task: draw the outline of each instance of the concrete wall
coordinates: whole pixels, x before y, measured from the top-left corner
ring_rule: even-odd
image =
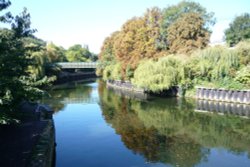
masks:
[[[250,90],[234,90],[216,89],[199,87],[197,88],[196,97],[197,99],[210,100],[214,101],[218,101],[234,103],[250,104]]]

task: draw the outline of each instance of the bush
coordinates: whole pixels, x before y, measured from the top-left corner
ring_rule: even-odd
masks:
[[[241,42],[236,46],[236,50],[238,57],[239,55],[239,60],[241,65],[246,65],[250,64],[250,40],[242,42]]]
[[[159,92],[170,88],[170,87],[178,85],[179,83],[183,78],[183,64],[181,60],[180,60],[176,57],[172,55],[171,56],[165,57],[162,58],[157,61],[149,60],[142,62],[135,71],[134,74],[134,78],[132,79],[132,83],[137,86],[154,92]]]
[[[121,66],[118,62],[117,64],[112,64],[105,67],[103,71],[103,80],[107,81],[108,80],[120,80],[122,79],[121,70]]]
[[[236,73],[236,71],[239,67],[239,59],[235,51],[234,50],[230,50],[222,47],[212,47],[214,48],[209,48],[195,52],[193,55],[193,59],[197,64],[195,65],[197,70],[199,71],[196,75],[201,78],[209,81],[213,80],[217,80],[221,79],[225,77],[234,77]]]
[[[245,84],[249,86],[250,86],[250,65],[247,66],[242,68],[242,69],[237,72],[237,78],[236,76],[235,80],[243,84]]]

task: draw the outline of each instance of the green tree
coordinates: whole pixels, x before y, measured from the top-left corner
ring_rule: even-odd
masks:
[[[8,12],[2,15],[0,15],[0,22],[5,22],[3,23],[10,22],[11,22],[12,16],[10,12]],[[5,0],[0,0],[0,12],[3,10],[7,9],[11,4],[12,3],[8,0],[7,1]]]
[[[30,15],[25,8],[24,11],[12,21],[11,29],[6,29],[0,28],[0,90],[0,102],[1,110],[9,110],[13,111],[16,109],[15,106],[18,106],[22,100],[33,100],[39,96],[43,92],[37,87],[42,84],[45,83],[46,79],[40,80],[36,80],[28,71],[28,67],[34,63],[27,52],[28,48],[25,48],[25,38],[34,36],[31,34],[35,31],[30,28]],[[1,0],[1,9],[5,9],[3,7],[6,2]]]
[[[91,58],[92,55],[88,48],[89,47],[82,47],[82,45],[78,44],[75,45],[70,47],[66,52],[66,57],[69,62],[85,62],[90,61],[89,58]]]
[[[188,14],[184,14],[180,17],[172,24],[168,27],[167,32],[168,30],[168,35],[167,40],[169,44],[169,48],[171,53],[189,53],[194,50],[197,49],[201,49],[207,46],[210,36],[210,32],[206,29],[204,27],[205,22],[204,21],[200,15],[196,13],[186,13]]]
[[[184,1],[186,0],[182,1],[176,5],[173,5],[163,9],[163,17],[161,25],[161,43],[162,47],[167,48],[168,48],[168,44],[169,44],[167,40],[168,36],[168,32],[167,31],[169,26],[173,24],[178,19],[183,15],[189,13],[195,13],[199,15],[201,15],[200,16],[204,22],[204,24],[202,25],[205,30],[210,31],[210,27],[214,25],[215,23],[214,13],[213,12],[209,12],[202,6],[199,3],[190,1]]]
[[[66,54],[65,54],[66,52],[64,48],[56,46],[56,45],[52,43],[48,43],[50,44],[47,44],[46,48],[47,54],[49,61],[49,62],[53,63],[58,62],[64,62],[68,59],[66,59]]]
[[[233,46],[240,42],[240,41],[245,40],[250,38],[250,15],[249,13],[245,13],[235,18],[231,24],[230,22],[229,28],[225,31],[226,41],[230,46]]]
[[[176,86],[180,83],[183,78],[183,63],[181,60],[174,56],[169,56],[161,58],[157,61],[149,60],[142,62],[141,63],[135,71],[134,74],[134,78],[132,79],[132,83],[137,86],[141,88],[143,88],[149,91],[158,92],[160,92],[168,89],[172,87],[172,86]]]

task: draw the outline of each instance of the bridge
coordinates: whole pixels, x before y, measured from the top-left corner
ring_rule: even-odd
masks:
[[[73,98],[64,98],[61,102],[64,104],[90,104],[99,103],[99,98],[95,97],[97,98],[82,97],[77,97]]]
[[[63,69],[96,69],[98,64],[97,62],[61,62],[59,63],[55,63],[58,65]]]

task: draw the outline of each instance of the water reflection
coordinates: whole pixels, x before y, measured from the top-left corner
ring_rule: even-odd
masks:
[[[76,81],[63,84],[55,86],[48,90],[49,96],[45,97],[44,96],[40,103],[49,104],[52,109],[56,112],[63,110],[63,109],[67,104],[71,104],[96,103],[98,102],[98,98],[92,98],[91,94],[93,90],[93,86],[88,84],[89,83],[93,83],[93,80],[84,80],[80,81]]]
[[[103,115],[106,121],[115,129],[116,133],[120,135],[122,140],[128,149],[132,150],[135,154],[139,154],[145,157],[148,162],[159,162],[176,166],[194,166],[198,164],[202,164],[207,162],[211,153],[214,148],[222,148],[235,155],[240,156],[246,153],[250,159],[250,119],[241,119],[233,116],[227,115],[222,116],[220,115],[194,112],[196,105],[195,101],[187,101],[179,99],[156,99],[149,101],[137,101],[123,96],[119,96],[112,91],[106,89],[104,84],[100,81],[99,86],[100,107],[101,106]]]
[[[221,102],[215,101],[201,100],[197,100],[196,103],[196,110],[199,111],[204,111],[215,112],[223,114],[231,114],[241,116],[250,117],[250,105],[245,104],[233,103]]]

